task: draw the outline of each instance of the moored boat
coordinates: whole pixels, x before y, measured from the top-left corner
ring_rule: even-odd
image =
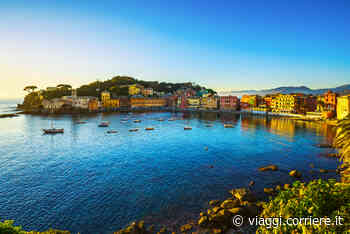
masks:
[[[99,127],[108,127],[109,126],[109,122],[107,121],[103,121],[105,122],[101,122],[98,126]]]
[[[136,123],[140,123],[142,121],[140,120],[135,120],[132,122]]]
[[[164,119],[163,118],[159,118],[158,121],[164,121]]]
[[[233,128],[233,124],[224,124],[224,127],[227,128]]]
[[[118,131],[114,130],[108,130],[107,133],[110,134],[114,133],[118,133]]]
[[[46,134],[51,134],[64,133],[64,129],[62,128],[58,129],[54,128],[49,128],[51,129],[42,129],[45,135]]]
[[[149,130],[154,130],[154,128],[152,127],[146,127],[145,130],[151,131]]]
[[[138,128],[132,128],[134,129],[129,129],[129,132],[135,132],[139,130]]]
[[[192,127],[188,126],[186,126],[185,125],[184,130],[192,130]]]
[[[85,124],[87,122],[85,121],[78,121],[75,123],[80,124]]]
[[[171,119],[168,119],[168,121],[175,121],[177,119],[173,118],[169,118]]]

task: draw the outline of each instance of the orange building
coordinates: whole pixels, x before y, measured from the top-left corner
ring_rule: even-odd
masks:
[[[88,103],[88,108],[90,112],[94,112],[99,110],[99,102],[97,98],[91,98]]]
[[[132,97],[130,100],[130,101],[131,108],[144,108],[161,107],[165,107],[167,103],[167,100],[163,98],[147,98],[143,97],[139,96],[141,97]]]
[[[337,100],[337,94],[329,90],[329,91],[324,94],[324,109],[327,111],[334,111],[336,110]]]

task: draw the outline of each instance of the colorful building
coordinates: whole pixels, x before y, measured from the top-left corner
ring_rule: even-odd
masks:
[[[258,95],[243,95],[240,102],[241,109],[250,109],[256,107],[258,107],[261,103],[262,105],[262,97]]]
[[[235,96],[220,96],[219,102],[220,106],[220,109],[225,110],[238,110],[240,106],[240,100]]]
[[[98,111],[100,106],[99,104],[99,100],[96,98],[91,98],[88,103],[88,109],[90,112],[94,112]]]
[[[106,109],[115,109],[120,107],[120,100],[116,98],[111,98],[111,96],[110,92],[106,91],[104,91],[101,93],[101,97],[102,107]]]
[[[130,85],[129,88],[129,95],[137,95],[141,94],[144,88],[143,86],[138,84],[133,84],[135,85]]]
[[[166,99],[162,98],[146,98],[142,96],[135,96],[130,98],[130,102],[131,108],[148,108],[161,107],[165,107],[167,103]]]
[[[346,96],[341,96],[337,98],[337,109],[336,107],[337,115],[337,119],[343,119],[349,115],[350,113],[350,95],[344,95]]]
[[[142,94],[145,96],[153,96],[154,93],[153,88],[145,88],[142,90]]]
[[[211,95],[211,96],[202,97],[200,103],[201,107],[207,109],[218,109],[218,98],[215,96]]]
[[[274,112],[289,113],[298,113],[299,111],[299,97],[298,95],[286,94],[279,94],[276,98],[272,100],[271,105],[271,107],[273,107],[272,111]]]
[[[199,108],[201,105],[201,101],[200,97],[194,96],[190,96],[192,97],[187,97],[187,107],[190,108]]]
[[[324,94],[324,107],[326,111],[336,111],[337,101],[337,94],[329,90],[329,91]]]

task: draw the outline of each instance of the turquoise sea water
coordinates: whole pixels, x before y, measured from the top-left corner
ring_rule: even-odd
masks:
[[[314,147],[318,143],[330,142],[335,134],[333,127],[311,123],[296,122],[292,120],[227,114],[219,116],[214,113],[191,115],[164,113],[120,114],[95,114],[83,116],[43,116],[21,115],[20,117],[0,119],[0,219],[13,219],[27,230],[44,230],[50,228],[63,229],[83,233],[110,233],[137,219],[170,225],[183,224],[184,220],[197,218],[200,211],[206,207],[210,199],[223,199],[229,195],[227,191],[236,187],[247,186],[251,180],[255,180],[254,192],[261,194],[263,188],[295,181],[287,174],[291,169],[301,170],[305,181],[318,177],[331,178],[338,177],[334,172],[321,175],[317,172],[311,173],[310,163],[315,164],[315,169],[336,169],[337,161],[321,156],[330,150]],[[55,127],[64,127],[66,133],[59,135],[43,135],[40,129],[48,127],[53,119]],[[281,170],[274,172],[259,172],[257,168],[271,163],[276,164]],[[110,121],[110,128],[97,128],[99,121]],[[234,128],[224,128],[223,122],[234,123]],[[107,129],[116,129],[118,134],[106,134]],[[182,128],[189,124],[193,129],[187,132]],[[155,131],[144,131],[147,126],[155,127]],[[77,120],[86,120],[87,124],[77,124]],[[141,129],[137,132],[127,131],[136,127]],[[134,123],[133,119],[141,119],[142,123]],[[166,121],[172,117],[176,117],[177,121]],[[166,120],[162,122],[157,121],[160,117]],[[207,123],[212,123],[213,127],[207,127]],[[129,118],[127,122],[121,122],[125,118]]]

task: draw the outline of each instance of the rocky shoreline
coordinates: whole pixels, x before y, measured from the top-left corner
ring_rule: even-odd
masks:
[[[248,217],[255,217],[259,216],[267,203],[267,199],[261,199],[259,195],[253,189],[255,182],[251,181],[247,187],[237,188],[228,191],[231,196],[230,196],[223,200],[212,200],[208,202],[208,208],[203,211],[193,220],[188,221],[180,227],[180,225],[176,228],[163,225],[146,224],[145,220],[142,220],[133,222],[125,228],[113,233],[116,234],[128,234],[133,233],[137,234],[166,233],[172,234],[181,233],[210,234],[216,234],[223,233],[227,234],[240,233],[253,233],[257,230],[258,226],[249,226],[247,221]],[[270,188],[264,188],[263,193],[269,196],[270,200],[280,192],[292,188],[293,184],[283,183]],[[257,168],[260,172],[277,171],[280,169],[275,165],[269,165]],[[295,181],[302,181],[302,175],[299,171],[294,169],[289,172],[289,176],[295,178]],[[233,224],[233,218],[236,216],[243,217],[243,225],[235,227]],[[337,170],[333,171],[323,169],[319,169],[318,172],[322,174],[323,173],[335,172],[339,174],[343,170],[341,166]],[[337,158],[340,156],[335,153],[330,153],[325,156],[332,158]],[[314,168],[312,164],[310,168]]]

